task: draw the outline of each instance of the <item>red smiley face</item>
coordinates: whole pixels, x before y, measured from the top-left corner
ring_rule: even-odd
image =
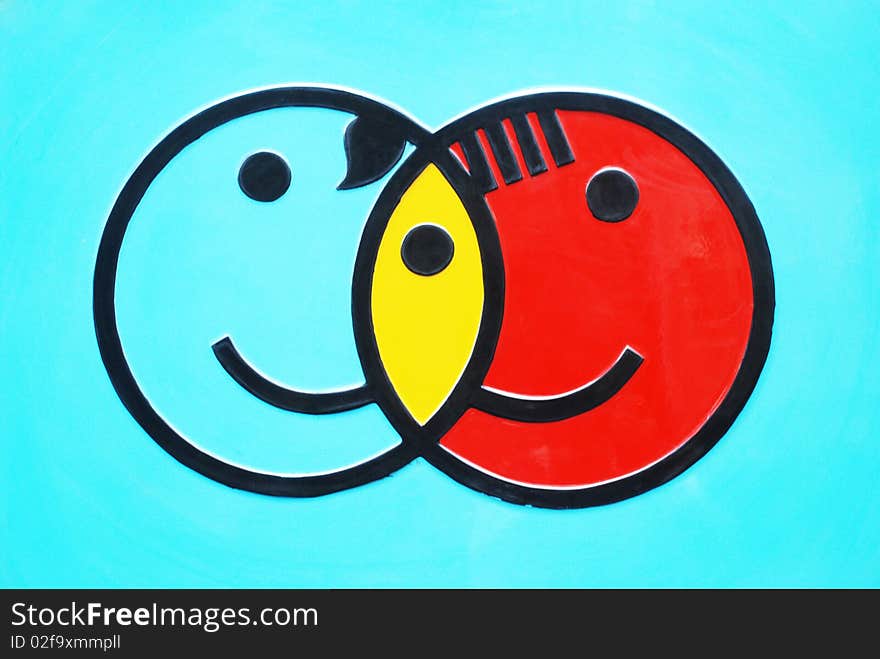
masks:
[[[446,129],[452,149],[474,174],[473,145],[468,154],[466,134],[476,136],[497,187],[484,195],[499,232],[506,281],[501,331],[484,387],[524,398],[558,396],[600,378],[628,347],[642,357],[642,363],[620,390],[596,408],[570,418],[540,423],[499,418],[473,408],[439,441],[469,484],[511,499],[556,506],[581,505],[623,498],[668,480],[704,454],[725,432],[751,392],[769,346],[773,304],[772,273],[764,236],[750,203],[729,171],[699,140],[672,121],[640,106],[594,94],[553,94],[522,98],[490,107],[487,113]],[[499,156],[498,133],[497,120],[515,158],[520,181]],[[534,161],[537,146],[545,171]]]

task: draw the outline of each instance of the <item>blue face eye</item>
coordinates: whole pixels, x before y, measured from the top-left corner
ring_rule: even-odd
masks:
[[[262,202],[272,202],[281,197],[289,188],[291,181],[291,171],[285,160],[277,154],[270,152],[262,151],[248,157],[241,166],[238,176],[238,182],[242,192],[252,199]]]
[[[586,197],[588,206],[595,218],[607,222],[619,222],[628,218],[634,211],[639,199],[639,190],[635,180],[629,173],[621,169],[603,169],[593,176],[588,183],[586,190]]]

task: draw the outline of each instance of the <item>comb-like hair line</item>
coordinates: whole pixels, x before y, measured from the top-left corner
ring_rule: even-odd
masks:
[[[525,114],[516,114],[509,117],[522,153],[527,168],[531,176],[535,176],[544,172],[548,169],[531,126]]]
[[[487,160],[487,156],[475,131],[466,134],[459,141],[462,149],[468,162],[468,167],[472,177],[479,190],[484,194],[491,191],[495,190],[498,186],[489,164]]]
[[[575,159],[561,123],[555,109],[543,110],[537,112],[537,117],[546,141],[557,168],[572,163]]]
[[[510,184],[522,180],[523,176],[504,127],[499,122],[486,127],[484,131],[494,156],[499,169],[506,184]]]

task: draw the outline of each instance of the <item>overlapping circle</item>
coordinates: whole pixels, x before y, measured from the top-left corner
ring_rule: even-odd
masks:
[[[375,99],[332,87],[280,87],[242,94],[203,110],[170,132],[140,163],[119,194],[104,228],[94,274],[94,321],[102,359],[120,399],[142,428],[168,453],[188,467],[229,486],[270,495],[304,497],[322,495],[377,480],[421,456],[466,486],[515,503],[557,508],[583,507],[616,501],[661,485],[694,463],[724,435],[750,396],[769,350],[774,306],[773,276],[767,244],[753,206],[732,173],[702,141],[673,120],[638,103],[607,94],[563,91],[521,95],[479,108],[432,133],[415,120]],[[354,335],[366,384],[343,391],[321,394],[298,391],[265,379],[246,362],[228,337],[213,344],[216,357],[236,383],[267,403],[300,414],[340,413],[375,402],[401,437],[401,443],[359,464],[319,475],[283,476],[248,469],[198,448],[155,409],[128,365],[116,319],[116,275],[126,230],[149,186],[178,153],[213,129],[246,115],[282,107],[319,107],[353,115],[344,139],[349,171],[338,193],[376,181],[395,168],[367,218],[354,268],[352,307]],[[290,186],[290,169],[270,152],[253,156],[239,175],[243,195],[270,204]],[[398,167],[407,143],[416,148]]]

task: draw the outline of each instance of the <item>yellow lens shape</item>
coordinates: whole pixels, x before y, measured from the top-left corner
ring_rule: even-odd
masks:
[[[404,193],[389,220],[378,249],[371,291],[372,322],[380,359],[395,391],[404,406],[419,425],[425,425],[442,406],[460,378],[472,354],[479,329],[484,301],[482,269],[478,240],[470,219],[458,195],[436,166],[429,164]],[[454,255],[448,266],[437,274],[427,276],[414,273],[405,264],[401,255],[402,242],[411,229],[424,224],[433,224],[442,227],[454,241]]]

